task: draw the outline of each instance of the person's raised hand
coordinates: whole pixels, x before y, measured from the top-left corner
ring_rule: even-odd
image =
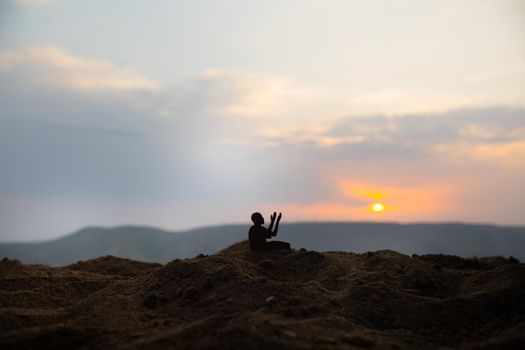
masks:
[[[280,221],[282,216],[282,214],[280,211],[279,214],[277,218],[278,221]]]
[[[275,220],[276,216],[276,212],[274,212],[270,217],[272,222]]]

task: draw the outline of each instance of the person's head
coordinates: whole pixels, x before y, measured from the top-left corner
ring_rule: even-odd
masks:
[[[252,214],[251,217],[252,222],[256,225],[263,225],[264,223],[264,218],[261,213],[257,212],[256,212]]]

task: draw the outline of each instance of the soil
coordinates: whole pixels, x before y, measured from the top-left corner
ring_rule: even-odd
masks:
[[[172,261],[164,265],[138,262],[109,256],[56,268],[40,265],[25,265],[16,260],[0,260],[0,349],[55,349],[64,348],[87,349],[151,349],[164,348],[187,349],[207,348],[264,349],[440,349],[447,348],[478,349],[525,348],[525,265],[512,258],[465,259],[447,255],[410,256],[387,250],[358,254],[347,252],[320,252],[301,250],[250,253],[245,241],[212,255]]]

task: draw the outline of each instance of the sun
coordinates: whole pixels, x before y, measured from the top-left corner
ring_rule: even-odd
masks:
[[[385,209],[384,205],[381,203],[374,203],[371,207],[371,211],[376,213],[383,212]]]

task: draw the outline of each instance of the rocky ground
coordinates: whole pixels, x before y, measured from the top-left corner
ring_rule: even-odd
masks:
[[[465,259],[443,255],[408,256],[392,251],[381,251],[358,254],[343,252],[320,252],[302,250],[258,253],[248,253],[246,242],[241,242],[213,255],[173,261],[165,265],[144,263],[109,256],[58,268],[41,265],[25,265],[15,260],[3,259],[0,263],[0,349],[37,349],[77,348],[134,349],[163,348],[192,349],[200,348],[273,349],[400,349],[443,348],[480,349],[525,348],[525,265],[512,258]]]

